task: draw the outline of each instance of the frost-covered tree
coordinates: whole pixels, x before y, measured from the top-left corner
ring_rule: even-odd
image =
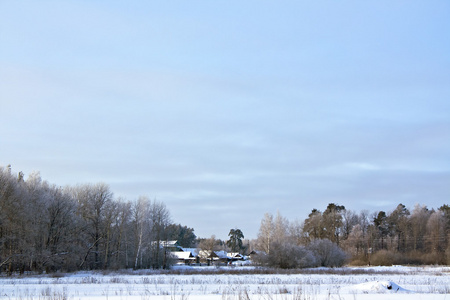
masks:
[[[85,255],[80,265],[82,267],[87,263],[89,268],[96,269],[104,268],[104,257],[100,254],[105,251],[107,240],[107,233],[109,224],[106,220],[106,214],[112,205],[113,195],[108,185],[104,183],[100,183],[96,184],[91,184],[79,185],[74,189],[75,197],[78,202],[78,210],[80,215],[85,222],[84,231],[86,238],[84,245],[85,251]]]
[[[317,259],[320,266],[331,267],[338,267],[344,265],[348,257],[347,253],[341,248],[336,244],[327,239],[318,239],[309,244],[307,247],[308,250],[312,251]]]
[[[445,250],[445,242],[446,238],[445,231],[445,224],[446,220],[443,212],[438,210],[439,211],[433,211],[428,219],[426,226],[426,238],[428,251],[431,253],[443,253]],[[435,262],[438,263],[440,262]]]
[[[168,240],[168,233],[167,228],[172,222],[169,211],[166,206],[163,202],[153,201],[150,211],[152,222],[152,229],[151,233],[152,245],[152,259],[151,266],[155,269],[164,268],[164,269],[169,267],[168,261],[170,257],[164,247],[165,244]]]
[[[410,249],[415,251],[420,250],[424,250],[425,242],[426,226],[431,213],[426,206],[422,206],[417,204],[414,208],[409,219],[410,241]]]
[[[269,213],[265,213],[264,217],[261,221],[261,223],[258,234],[258,242],[257,240],[258,249],[268,254],[270,253],[270,249],[273,237],[274,228],[273,215]]]
[[[146,245],[145,241],[147,236],[149,236],[152,229],[151,217],[150,212],[151,202],[148,197],[142,196],[132,205],[131,220],[132,222],[133,242],[134,249],[133,254],[133,267],[136,269],[143,267],[144,254],[146,254],[146,250],[150,249],[150,244]]]

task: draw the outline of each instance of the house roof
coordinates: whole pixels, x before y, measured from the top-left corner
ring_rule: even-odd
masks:
[[[228,257],[227,252],[222,250],[223,251],[214,251],[214,252],[217,256],[218,257],[223,259],[224,258],[228,259]]]
[[[185,252],[189,252],[192,253],[193,256],[198,256],[199,254],[199,250],[196,248],[181,248],[181,250]]]
[[[190,253],[192,252],[176,251],[175,252],[171,252],[172,255],[179,259],[194,259],[194,256]]]
[[[162,241],[161,244],[165,247],[178,247],[178,243],[177,240],[173,240],[171,241]]]
[[[219,258],[218,253],[217,255],[216,251],[204,250],[200,250],[198,256],[202,258],[211,258],[215,259]]]
[[[241,258],[244,256],[242,255],[238,252],[230,252],[226,254],[228,255],[227,256],[231,258]]]

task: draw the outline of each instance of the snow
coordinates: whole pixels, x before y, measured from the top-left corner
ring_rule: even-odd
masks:
[[[251,271],[256,268],[247,266],[237,267],[182,267],[178,268],[178,272],[186,274],[161,274],[149,271],[130,271],[104,274],[93,272],[79,272],[57,277],[50,275],[10,277],[0,277],[0,299],[117,299],[140,300],[144,299],[191,300],[230,300],[234,299],[313,300],[342,300],[407,299],[412,300],[445,299],[450,290],[450,267],[404,267],[400,266],[388,267],[325,269],[312,269],[305,273],[299,274],[241,274],[235,271]],[[199,270],[207,270],[208,274],[188,273]]]
[[[391,281],[371,281],[373,282],[368,282],[355,285],[351,287],[350,286],[350,290],[364,292],[362,293],[373,292],[379,292],[377,293],[387,292],[391,291],[396,293],[400,292],[401,293],[411,293],[412,291],[407,290],[401,287],[395,283]]]

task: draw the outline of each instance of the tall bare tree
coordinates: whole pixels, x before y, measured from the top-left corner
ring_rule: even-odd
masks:
[[[75,196],[78,202],[78,207],[81,217],[85,220],[86,224],[85,230],[88,237],[87,243],[85,244],[86,254],[80,266],[83,266],[86,262],[91,254],[93,253],[93,261],[90,261],[90,268],[98,269],[103,267],[100,252],[105,250],[104,244],[101,240],[106,239],[107,225],[105,222],[105,215],[113,199],[113,195],[108,185],[104,183],[99,183],[94,185],[90,184],[82,185],[75,188]]]
[[[258,234],[258,248],[268,254],[270,254],[271,243],[273,242],[273,237],[274,227],[275,227],[273,219],[273,215],[269,213],[265,213],[264,217],[261,221],[261,223]]]
[[[166,206],[163,202],[153,201],[151,208],[151,214],[153,223],[152,228],[152,254],[152,268],[158,269],[162,267],[164,269],[168,267],[167,263],[169,256],[166,250],[165,245],[168,240],[168,234],[167,227],[171,224],[171,220],[170,213]]]
[[[426,206],[422,206],[417,204],[414,208],[409,219],[410,236],[411,244],[411,250],[417,251],[418,250],[424,250],[425,243],[425,239],[424,239],[426,231],[426,226],[431,213]]]
[[[433,211],[429,217],[426,226],[426,237],[428,252],[436,254],[439,253],[444,253],[446,246],[445,242],[446,238],[445,229],[445,224],[446,220],[443,212],[438,210],[439,211]],[[443,263],[438,261],[437,261],[434,263]]]

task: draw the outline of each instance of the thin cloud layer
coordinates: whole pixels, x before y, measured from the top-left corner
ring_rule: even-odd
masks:
[[[0,129],[0,165],[11,164],[15,170],[29,174],[34,170],[40,171],[44,179],[59,185],[102,181],[108,183],[116,196],[135,201],[141,194],[165,202],[177,223],[193,227],[197,236],[208,237],[213,234],[225,239],[230,228],[240,227],[247,238],[255,238],[264,212],[279,212],[291,219],[304,219],[313,208],[323,210],[332,201],[353,210],[393,210],[399,202],[412,208],[415,202],[436,208],[446,203],[450,191],[450,86],[450,44],[445,37],[449,29],[448,4],[442,2],[401,4],[379,1],[359,3],[296,3],[275,4],[250,2],[153,4],[108,2],[82,3],[76,1],[33,3],[19,1],[0,4],[0,102],[2,125]]]

